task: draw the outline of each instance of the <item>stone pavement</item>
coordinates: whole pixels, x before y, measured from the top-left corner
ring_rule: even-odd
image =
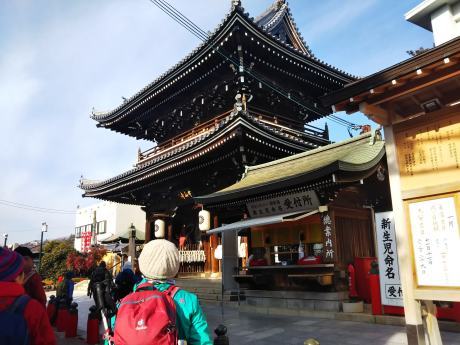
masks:
[[[226,307],[224,311],[223,324],[228,327],[231,344],[243,344],[260,345],[264,344],[302,345],[305,340],[312,337],[317,339],[321,345],[406,345],[407,341],[404,327],[394,326],[314,318],[304,318],[243,313],[239,313],[235,308]],[[204,311],[207,315],[210,328],[214,329],[222,320],[220,309],[217,304],[203,306]],[[444,345],[460,344],[460,333],[442,332]]]
[[[394,326],[346,321],[302,317],[266,315],[238,312],[236,306],[225,305],[223,317],[220,304],[214,303],[202,305],[208,319],[210,334],[221,322],[229,329],[230,344],[235,345],[245,344],[258,345],[267,344],[290,345],[302,345],[307,338],[313,337],[320,341],[320,345],[403,345],[407,344],[405,329],[399,326]],[[79,335],[84,338],[86,334],[86,323],[89,306],[93,304],[93,301],[81,293],[74,298],[79,305]],[[442,332],[444,345],[460,345],[460,333]],[[84,344],[81,340],[60,339],[58,345],[69,344]]]
[[[83,338],[79,337],[75,338],[65,338],[63,333],[54,333],[56,334],[57,342],[58,345],[79,345],[86,344],[86,342]]]

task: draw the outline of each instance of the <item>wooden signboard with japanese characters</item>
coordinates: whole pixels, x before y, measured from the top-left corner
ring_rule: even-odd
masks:
[[[460,113],[448,113],[442,116],[427,116],[410,124],[403,124],[394,128],[398,155],[398,162],[401,180],[401,188],[404,199],[451,191],[455,190],[460,182]]]
[[[395,138],[401,182],[401,191],[405,210],[407,227],[410,237],[413,270],[415,274],[415,289],[414,294],[418,299],[433,300],[460,301],[460,228],[458,222],[459,218],[460,178],[460,113],[451,110],[440,113],[429,114],[419,119],[415,119],[399,126],[394,126]]]
[[[251,218],[287,213],[313,210],[319,206],[319,201],[315,191],[310,191],[288,194],[282,196],[266,199],[249,202],[246,204]]]

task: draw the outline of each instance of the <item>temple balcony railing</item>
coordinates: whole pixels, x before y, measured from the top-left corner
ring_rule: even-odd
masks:
[[[329,144],[330,142],[328,138],[327,130],[321,128],[304,123],[300,121],[296,121],[281,115],[276,115],[267,112],[261,109],[251,107],[250,113],[256,121],[263,123],[275,128],[281,132],[293,135],[300,138],[308,139],[312,139],[312,138],[316,141],[322,142],[325,144]]]
[[[167,153],[172,150],[193,140],[206,133],[210,132],[218,126],[221,120],[225,119],[225,118],[231,114],[231,110],[226,112],[219,115],[208,121],[198,125],[193,128],[158,145],[152,148],[142,152],[139,151],[138,154],[137,164],[145,163],[145,162],[158,156]]]
[[[294,137],[308,141],[315,140],[313,141],[326,144],[330,141],[327,139],[326,130],[296,121],[283,116],[271,114],[258,109],[251,108],[249,112],[249,116],[253,121],[270,127],[281,133],[284,133]],[[208,121],[196,126],[193,128],[154,147],[142,152],[139,149],[136,165],[143,164],[161,155],[166,154],[180,146],[192,141],[218,128],[221,121],[231,115],[232,109],[219,115]],[[297,130],[303,127],[303,131]]]

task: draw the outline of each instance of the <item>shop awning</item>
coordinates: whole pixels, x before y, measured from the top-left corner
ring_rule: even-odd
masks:
[[[224,225],[220,227],[207,231],[207,234],[222,233],[220,232],[235,230],[239,230],[257,226],[267,225],[285,222],[290,222],[299,220],[306,217],[310,216],[319,212],[317,208],[316,210],[281,214],[277,215],[262,217],[254,218],[250,218],[233,223]]]
[[[103,244],[103,247],[107,250],[113,252],[122,252],[127,246],[128,248],[128,244],[126,243],[116,242],[118,243],[113,243]]]

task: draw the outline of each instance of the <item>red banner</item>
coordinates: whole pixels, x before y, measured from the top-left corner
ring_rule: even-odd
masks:
[[[91,245],[91,238],[92,236],[91,231],[86,231],[81,233],[81,252],[87,252],[89,249]]]

